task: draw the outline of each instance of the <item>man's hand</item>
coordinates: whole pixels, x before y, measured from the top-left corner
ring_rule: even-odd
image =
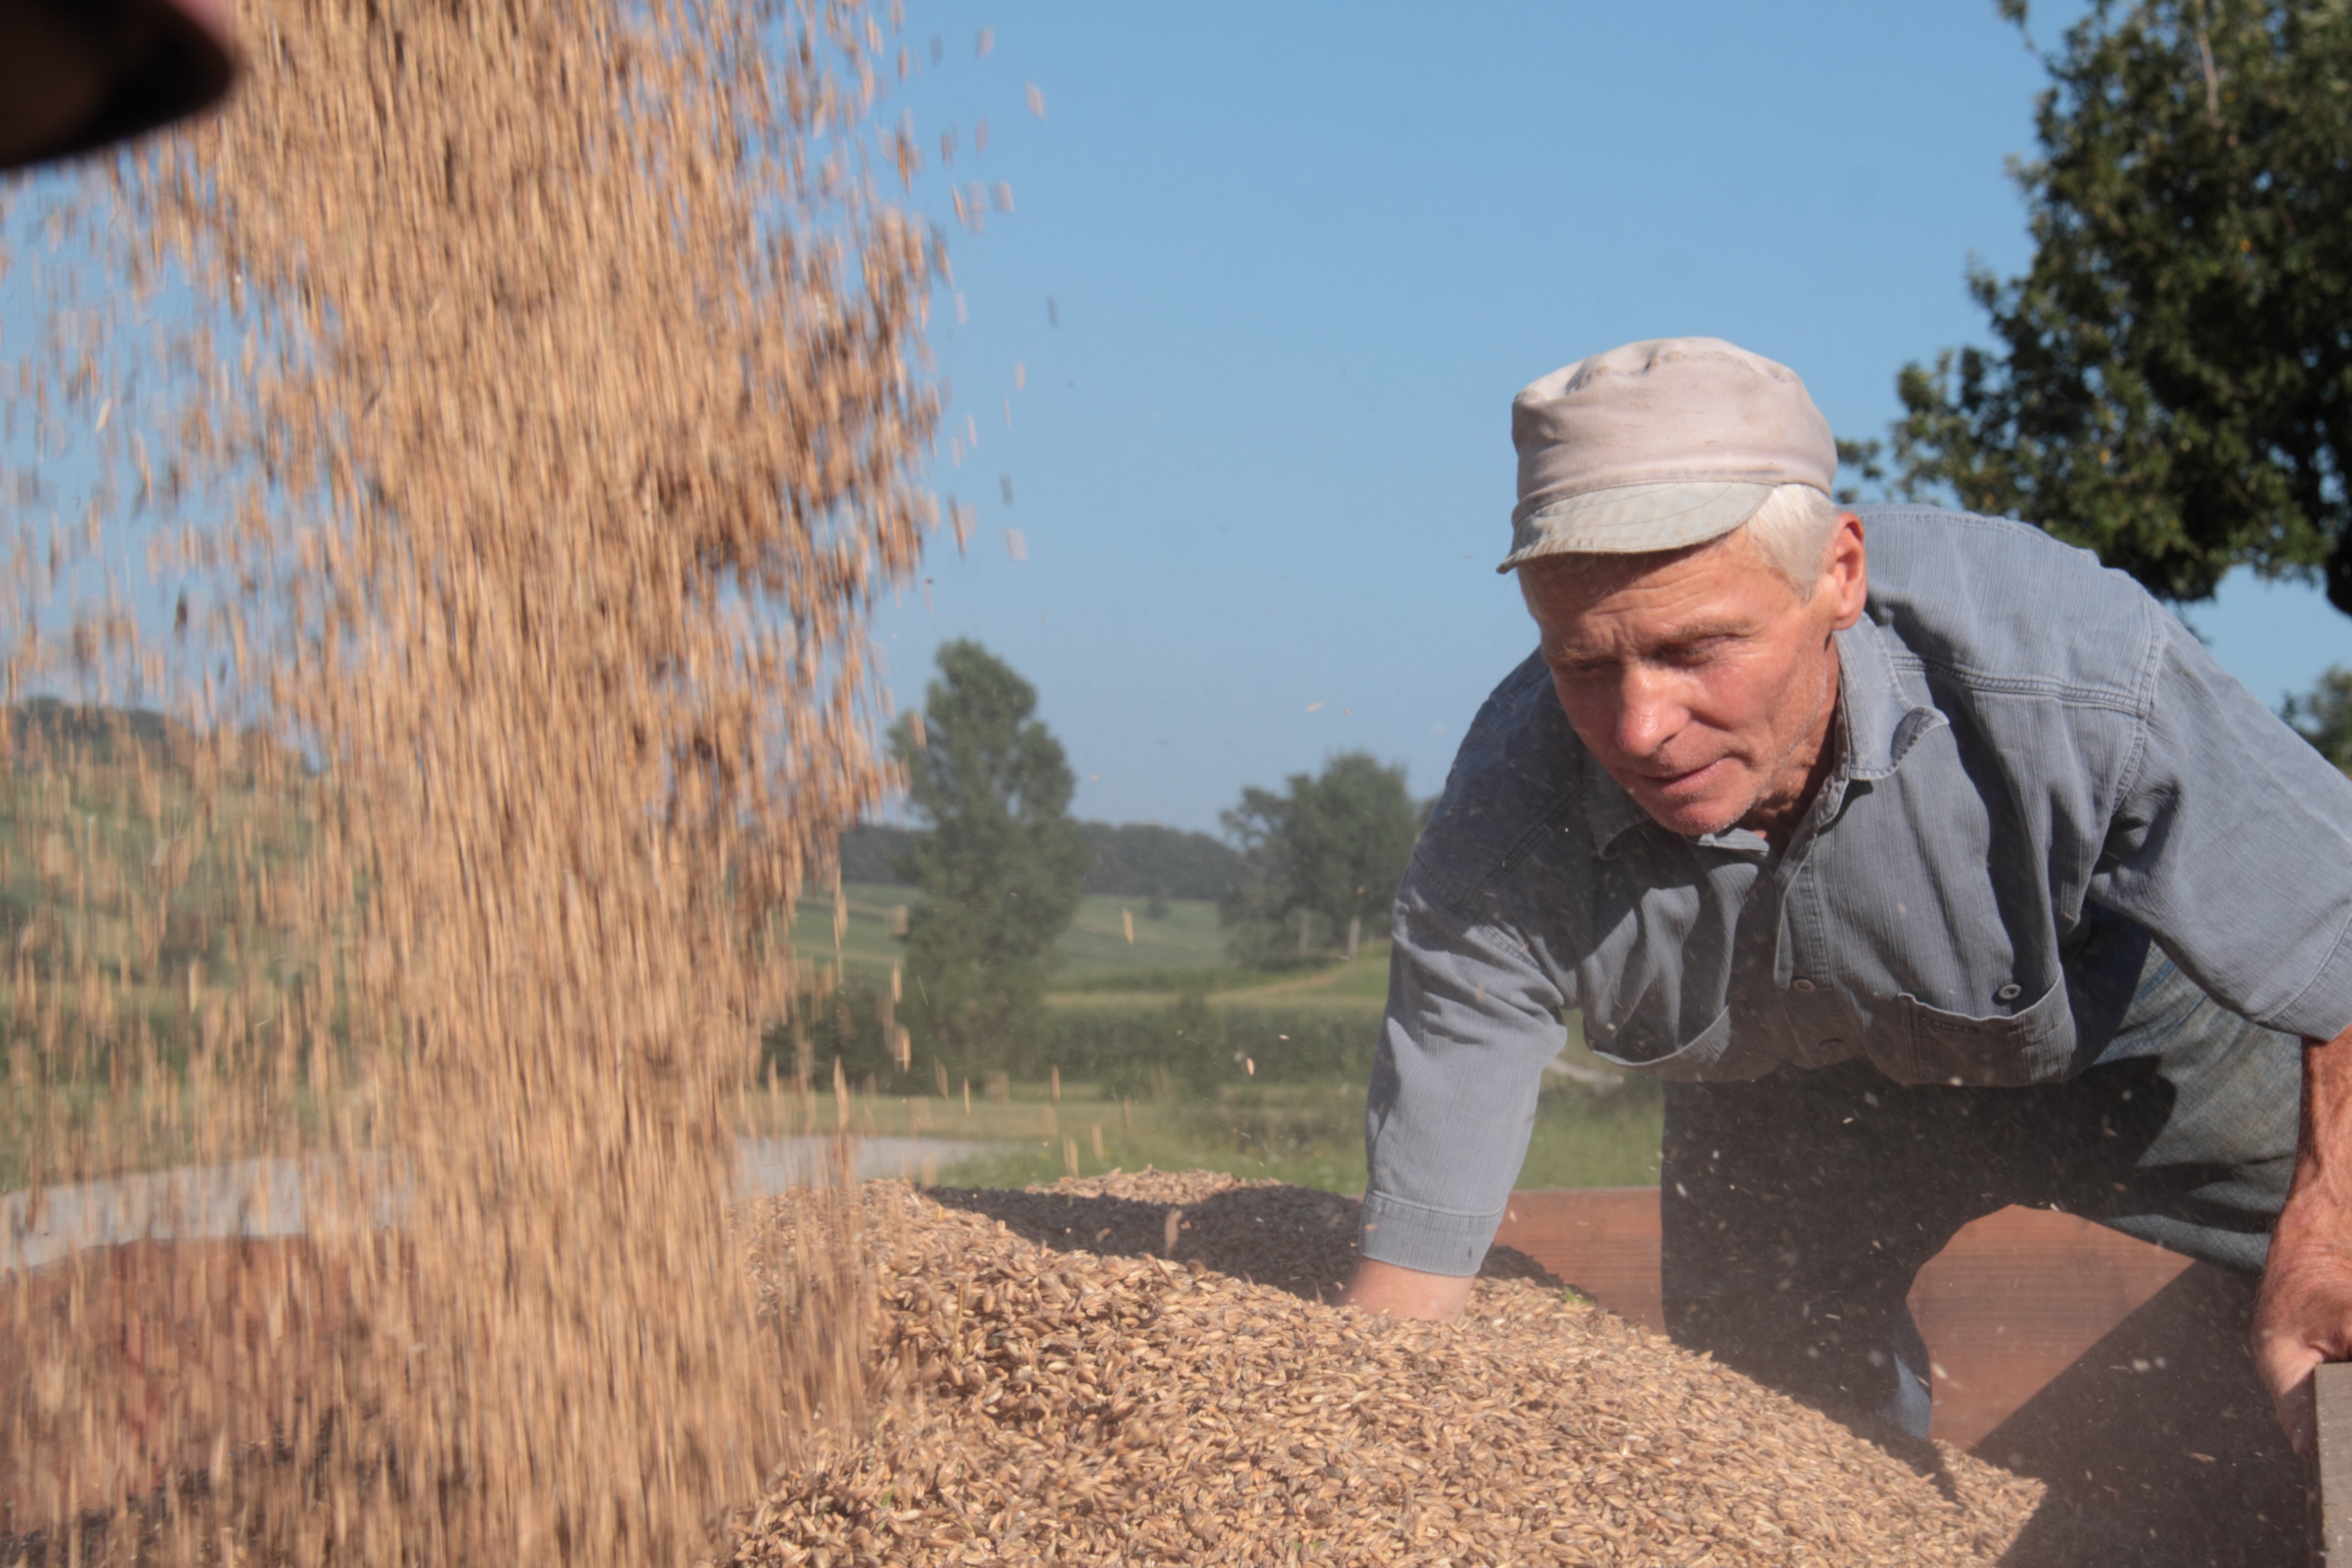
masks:
[[[1360,1260],[1353,1279],[1335,1304],[1404,1318],[1451,1322],[1463,1321],[1474,1279],[1427,1273],[1366,1258]]]
[[[2253,1351],[2259,1373],[2273,1397],[2278,1418],[2297,1454],[2311,1453],[2315,1428],[2312,1373],[2324,1362],[2352,1360],[2352,1028],[2329,1042],[2306,1041],[2297,1160],[2290,1192],[2273,1235],[2253,1321]]]

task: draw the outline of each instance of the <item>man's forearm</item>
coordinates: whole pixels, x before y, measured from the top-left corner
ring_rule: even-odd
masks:
[[[2352,1239],[2346,1222],[2352,1217],[2352,1028],[2328,1041],[2306,1040],[2304,1055],[2302,1098],[2295,1166],[2288,1195],[2273,1235],[2271,1262],[2293,1265],[2315,1252],[2344,1252]]]
[[[1364,1258],[1360,1260],[1353,1279],[1338,1299],[1337,1305],[1356,1307],[1367,1311],[1412,1319],[1454,1322],[1464,1318],[1474,1279],[1428,1273]]]
[[[2299,1452],[2307,1452],[2312,1437],[2311,1373],[2322,1362],[2352,1359],[2352,1028],[2327,1041],[2305,1041],[2296,1165],[2291,1185],[2273,1235],[2254,1321],[2254,1349],[2258,1369],[2273,1398],[2281,1422]]]
[[[2303,1099],[2295,1173],[2288,1205],[2312,1218],[2324,1212],[2339,1217],[2352,1211],[2352,1028],[2329,1041],[2305,1041]],[[2339,1229],[2334,1233],[2337,1240],[2347,1239]]]

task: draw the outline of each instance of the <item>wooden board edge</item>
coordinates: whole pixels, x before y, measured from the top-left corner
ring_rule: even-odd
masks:
[[[2318,1561],[2333,1568],[2352,1568],[2352,1362],[2320,1364],[2314,1372],[2315,1415],[2315,1468],[2319,1527],[2317,1532]]]

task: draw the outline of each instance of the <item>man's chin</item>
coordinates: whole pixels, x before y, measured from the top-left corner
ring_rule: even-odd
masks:
[[[1723,833],[1736,826],[1748,808],[1746,802],[1726,801],[1714,792],[1695,799],[1676,800],[1648,791],[1634,792],[1635,800],[1656,823],[1679,836],[1696,837]]]
[[[1662,815],[1654,811],[1649,814],[1662,826],[1679,836],[1695,838],[1708,837],[1729,831],[1738,824],[1738,813],[1729,816],[1709,815]]]

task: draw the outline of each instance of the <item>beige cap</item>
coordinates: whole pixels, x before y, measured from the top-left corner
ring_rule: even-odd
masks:
[[[1529,559],[1563,552],[1637,552],[1683,548],[1727,534],[1751,517],[1775,486],[1799,482],[1830,493],[1837,467],[1834,437],[1796,374],[1719,339],[1696,337],[1639,342],[1594,355],[1544,376],[1514,399],[1512,432],[1518,457],[1518,502],[1513,512],[1513,551],[1496,570],[1507,572]]]

